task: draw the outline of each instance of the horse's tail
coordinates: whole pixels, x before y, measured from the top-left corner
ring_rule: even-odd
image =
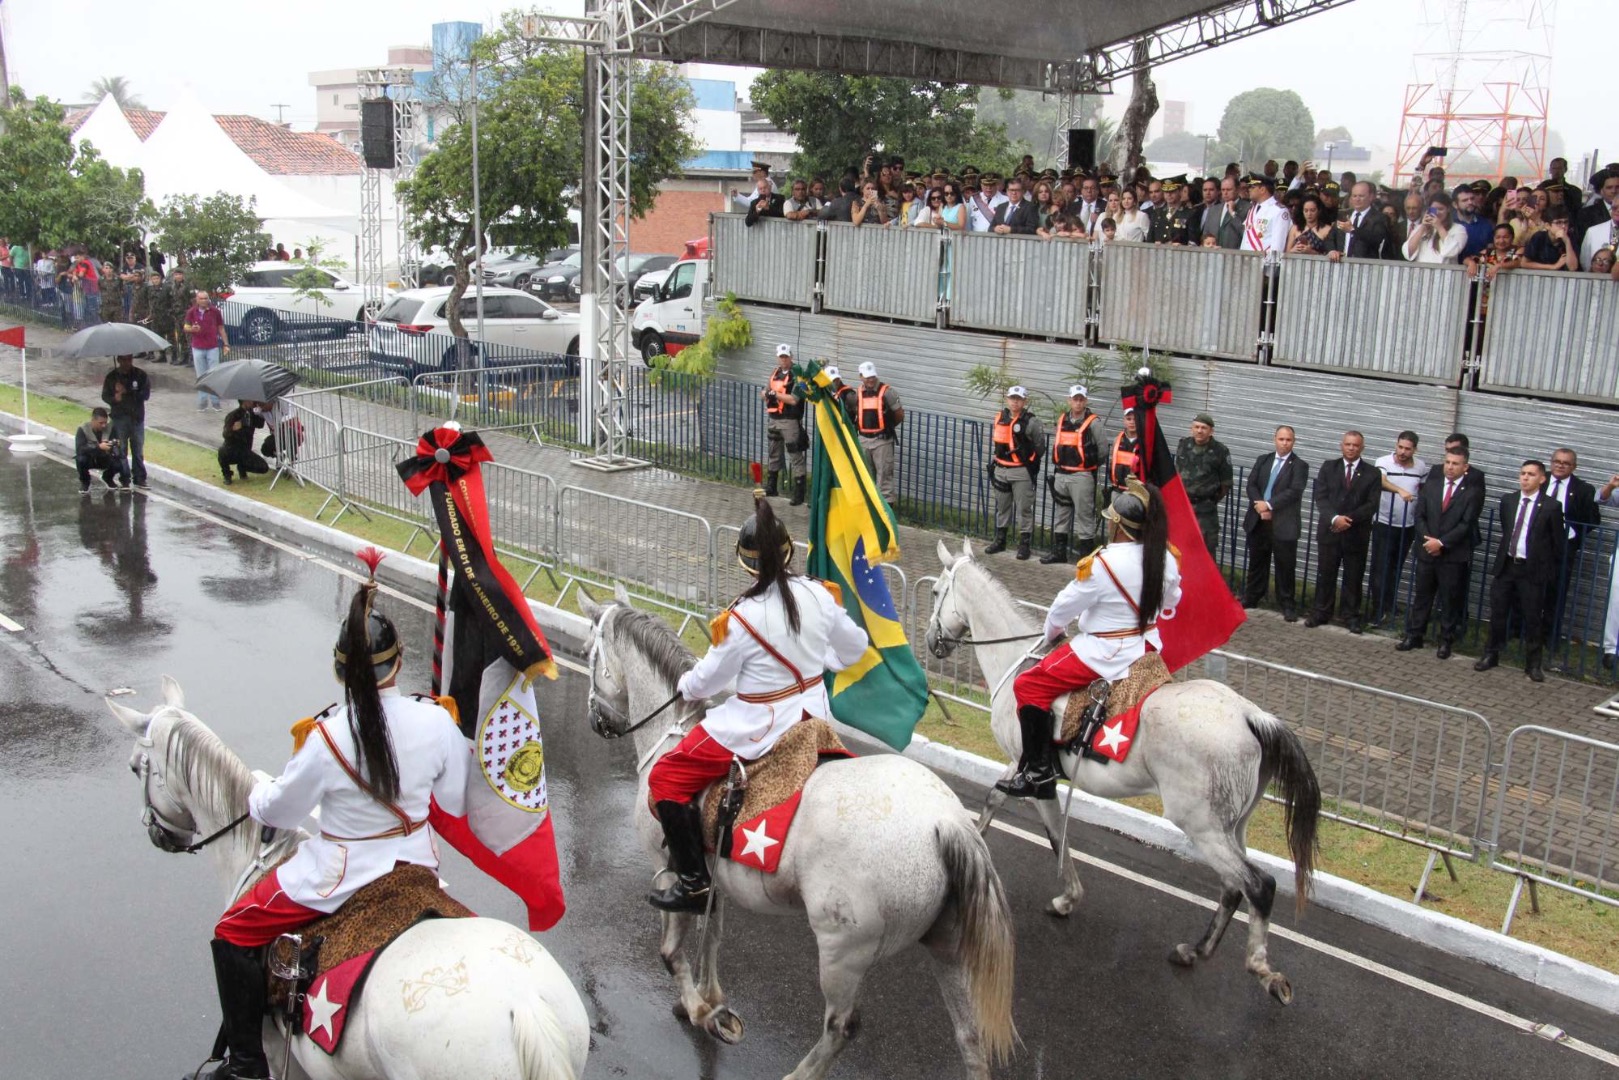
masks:
[[[1012,1018],[1015,947],[1012,918],[1003,884],[993,866],[986,842],[966,820],[951,819],[936,826],[936,838],[948,881],[947,905],[953,908],[959,933],[955,954],[966,970],[980,1042],[989,1056],[997,1062],[1007,1061],[1019,1039]]]
[[[1244,712],[1247,726],[1262,747],[1261,784],[1268,778],[1279,790],[1283,802],[1284,826],[1290,854],[1295,865],[1296,908],[1301,914],[1307,902],[1318,848],[1317,827],[1322,798],[1317,779],[1299,739],[1280,719],[1251,706]]]
[[[578,1080],[570,1060],[567,1037],[556,1017],[547,1004],[538,997],[533,997],[518,1005],[511,1011],[520,1080]]]

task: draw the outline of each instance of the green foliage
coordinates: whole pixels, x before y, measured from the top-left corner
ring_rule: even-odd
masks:
[[[198,288],[214,291],[239,281],[270,243],[270,236],[262,230],[263,221],[253,211],[254,203],[237,195],[220,192],[205,198],[194,195],[174,196],[167,200],[154,221],[158,244],[162,250],[183,256],[188,280]]]
[[[292,287],[296,296],[309,299],[319,306],[331,306],[332,302],[321,287],[326,284],[327,274],[338,275],[344,265],[341,259],[323,257],[327,246],[322,238],[316,237],[308,239],[303,246],[304,256],[293,260],[298,269],[286,279],[286,284]]]
[[[1195,172],[1202,169],[1205,152],[1205,140],[1187,131],[1160,137],[1148,144],[1143,151],[1146,158],[1154,161],[1187,163]],[[1208,146],[1210,153],[1208,166],[1214,168],[1213,150],[1216,144],[1211,141]]]
[[[654,358],[652,378],[654,385],[661,385],[663,372],[689,377],[675,381],[682,385],[695,388],[713,378],[719,356],[749,346],[753,340],[751,324],[743,312],[733,292],[716,299],[715,310],[707,319],[702,337],[676,354]]]
[[[1102,378],[1105,365],[1102,355],[1094,351],[1082,350],[1077,355],[1070,370],[1074,382],[1091,387]]]
[[[1173,383],[1175,379],[1175,369],[1168,357],[1161,353],[1146,355],[1142,350],[1126,345],[1113,346],[1118,363],[1121,380],[1126,386],[1139,381],[1141,368],[1145,367],[1149,369],[1153,378],[1161,382]]]
[[[770,70],[755,78],[750,93],[752,104],[776,126],[797,136],[799,148],[793,162],[794,173],[836,181],[846,169],[858,169],[868,152],[904,156],[908,169],[957,169],[964,164],[1005,171],[1018,158],[1001,124],[987,122],[979,113],[980,89],[964,85],[863,76],[844,76],[821,72]]]
[[[963,384],[968,393],[987,402],[998,402],[1012,386],[1022,384],[1029,393],[1029,407],[1035,411],[1054,414],[1063,411],[1065,400],[1024,382],[1011,368],[1007,359],[1003,357],[1000,364],[994,367],[986,364],[979,364],[969,368],[963,379]]]
[[[479,39],[473,49],[477,61],[479,193],[486,232],[497,227],[503,240],[522,252],[539,253],[569,241],[568,211],[578,207],[583,170],[584,62],[580,49],[536,44],[522,37],[520,12],[508,12],[498,30]],[[449,305],[452,334],[465,337],[458,310],[474,256],[471,100],[469,96],[449,101],[448,109],[461,120],[445,128],[410,180],[399,185],[398,195],[422,247],[441,247],[451,256],[457,278]],[[694,102],[688,84],[667,64],[639,64],[633,82],[630,133],[630,196],[633,214],[643,215],[651,208],[662,180],[679,175],[681,162],[697,153],[697,142],[685,128]],[[470,80],[444,80],[438,92],[470,94]]]
[[[1267,159],[1301,161],[1310,157],[1315,131],[1313,117],[1297,93],[1269,88],[1256,88],[1237,95],[1227,104],[1219,129],[1220,153],[1210,146],[1210,159],[1235,160],[1255,169]]]

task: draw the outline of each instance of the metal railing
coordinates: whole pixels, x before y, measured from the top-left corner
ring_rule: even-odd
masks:
[[[712,608],[713,529],[705,518],[698,515],[574,486],[563,486],[557,494],[556,553],[561,573],[584,582],[609,587],[616,581],[626,582],[687,616],[682,625]]]
[[[1259,253],[1115,242],[1103,248],[1099,322],[1101,342],[1150,346],[1156,350],[1252,361],[1260,344],[1268,281],[1267,258]]]
[[[1091,244],[1061,241],[1047,242],[1034,237],[981,234],[958,234],[951,236],[954,285],[950,296],[949,323],[953,326],[1081,340],[1086,337],[1089,314],[1089,287],[1093,249]]]
[[[713,291],[718,295],[733,294],[742,299],[809,307],[816,284],[816,248],[819,238],[816,227],[810,223],[762,218],[749,227],[743,215],[717,214],[711,220],[711,252],[725,252],[724,257],[713,256]]]
[[[948,273],[941,267],[949,261],[949,234],[934,229],[866,227],[843,223],[823,223],[824,261],[823,302],[824,310],[896,318],[930,325],[935,323]]]
[[[1541,394],[1560,398],[1612,404],[1619,393],[1619,286],[1605,276],[1521,269],[1498,275],[1491,286],[1483,333],[1482,386],[1503,391]]]

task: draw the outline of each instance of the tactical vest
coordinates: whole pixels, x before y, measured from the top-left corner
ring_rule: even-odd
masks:
[[[1139,451],[1139,437],[1130,449],[1125,449],[1123,445],[1126,435],[1121,431],[1115,438],[1109,457],[1109,479],[1113,486],[1122,490],[1123,482],[1127,475],[1140,476],[1141,466]],[[1121,469],[1127,470],[1121,477]]]
[[[887,384],[879,384],[877,391],[869,394],[863,386],[858,390],[858,430],[862,436],[876,436],[884,434],[888,429],[888,415],[885,398],[888,388]]]
[[[1013,431],[1014,423],[1009,410],[1003,408],[998,415],[993,428],[994,460],[996,464],[1006,467],[1023,467],[1028,465],[1028,459],[1018,451],[1016,436]],[[1018,414],[1018,425],[1027,424],[1027,409]]]
[[[793,380],[791,371],[783,372],[778,369],[772,373],[767,387],[776,396],[772,399],[767,399],[767,411],[770,416],[789,418],[796,418],[801,414],[798,406],[791,405],[781,400],[782,396],[790,394]]]
[[[1094,413],[1087,414],[1077,427],[1070,427],[1071,413],[1065,412],[1059,422],[1053,446],[1052,458],[1054,466],[1062,472],[1071,473],[1096,471],[1098,463],[1087,460],[1084,447],[1084,437],[1089,428],[1098,418]]]

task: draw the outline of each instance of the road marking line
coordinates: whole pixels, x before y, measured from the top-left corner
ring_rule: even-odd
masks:
[[[21,632],[25,627],[0,612],[0,628],[7,632],[14,633]]]
[[[1468,997],[1444,987],[1279,925],[1273,922],[1270,929],[1272,935],[1299,945],[1504,1024],[1520,1032],[1544,1037],[1547,1026]],[[1082,863],[1210,911],[1217,908],[1216,901],[1070,847],[1069,856]],[[1612,1067],[1619,1067],[1619,1055],[1565,1034],[1549,1040]],[[997,820],[991,823],[996,829],[1027,841],[1045,851],[1052,846],[1044,837],[1020,827]],[[1246,912],[1238,912],[1234,918],[1245,923],[1249,921]]]

